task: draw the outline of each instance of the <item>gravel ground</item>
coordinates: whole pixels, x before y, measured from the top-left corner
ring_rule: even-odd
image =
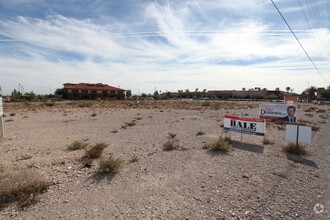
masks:
[[[234,151],[228,154],[216,154],[204,149],[203,146],[216,140],[220,135],[224,135],[221,125],[225,114],[249,117],[258,117],[258,103],[215,102],[208,105],[198,101],[127,101],[123,102],[99,102],[89,107],[81,108],[71,103],[60,103],[55,106],[27,105],[12,103],[5,103],[5,138],[0,139],[1,164],[16,169],[33,169],[53,183],[46,192],[41,195],[39,203],[22,209],[13,203],[0,211],[0,219],[165,219],[330,219],[330,183],[329,106],[299,105],[298,118],[321,128],[313,134],[312,144],[306,147],[312,154],[304,157],[286,155],[281,149],[281,145],[285,145],[285,130],[279,130],[280,125],[267,123],[267,137],[276,143],[264,146],[262,137],[249,135],[241,135],[237,133],[230,133],[233,143]],[[95,160],[91,168],[85,168],[82,164],[81,159],[85,150],[68,151],[66,146],[76,140],[85,140],[92,144],[103,142],[109,145],[104,151],[102,157],[107,158],[110,154],[125,161],[122,169],[118,175],[104,175],[97,172],[99,159]],[[186,150],[163,151],[162,146],[168,139],[168,133],[176,134],[176,139]],[[303,110],[311,106],[318,108],[308,115]],[[122,128],[125,122],[136,121],[136,125]],[[134,156],[139,157],[138,162],[132,163],[128,161]],[[196,136],[198,131],[204,131],[205,135]],[[325,109],[325,112],[317,113],[317,109]]]

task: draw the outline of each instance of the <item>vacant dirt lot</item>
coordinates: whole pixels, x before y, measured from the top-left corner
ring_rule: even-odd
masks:
[[[22,208],[14,204],[9,204],[0,211],[0,219],[175,219],[329,219],[330,197],[330,184],[329,106],[299,105],[298,118],[303,123],[320,129],[313,132],[313,144],[306,147],[311,154],[305,157],[288,155],[281,151],[281,145],[285,145],[285,126],[267,122],[267,136],[274,144],[263,144],[263,137],[246,135],[235,133],[228,133],[234,141],[233,146],[234,150],[228,154],[214,153],[202,147],[213,142],[221,135],[225,135],[222,126],[225,114],[248,117],[258,117],[258,102],[212,102],[188,101],[112,101],[44,103],[4,103],[5,138],[0,139],[0,164],[10,169],[34,170],[52,184],[40,197],[40,201],[34,205]],[[109,144],[100,158],[94,160],[90,168],[86,168],[81,162],[86,150],[68,151],[67,146],[77,140],[87,142],[91,145],[101,142]],[[120,174],[115,175],[98,173],[99,161],[111,155],[124,161]],[[178,144],[185,150],[163,151],[162,146],[169,138],[169,133],[173,134]]]

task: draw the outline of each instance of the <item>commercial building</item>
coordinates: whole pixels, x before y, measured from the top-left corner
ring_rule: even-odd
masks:
[[[90,100],[97,99],[125,99],[125,90],[123,89],[107,85],[107,84],[98,83],[94,84],[90,83],[80,83],[76,84],[72,83],[66,83],[62,85],[64,85],[63,92],[63,98],[66,99],[73,99],[77,100],[84,99],[92,99]]]

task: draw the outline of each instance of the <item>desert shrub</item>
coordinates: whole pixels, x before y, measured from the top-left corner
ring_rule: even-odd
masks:
[[[97,115],[95,112],[90,116],[94,117],[98,116]]]
[[[182,147],[177,143],[177,140],[169,140],[165,142],[162,147],[163,150],[166,151],[178,150]]]
[[[80,108],[86,107],[90,107],[94,104],[93,103],[92,101],[81,101],[78,103],[78,107],[82,107]]]
[[[287,145],[283,146],[282,147],[283,151],[287,153],[299,155],[305,155],[309,154],[309,153],[303,145],[294,143],[293,142],[289,142]]]
[[[224,141],[229,142],[227,143],[232,144],[233,143],[233,139],[232,141],[231,136],[226,134],[224,138]]]
[[[314,107],[310,107],[306,109],[303,110],[306,112],[311,112],[316,110],[316,108]]]
[[[233,144],[231,144],[223,138],[220,137],[219,139],[214,142],[207,145],[207,148],[212,151],[219,151],[224,153],[228,153],[232,151],[233,150],[232,145]]]
[[[314,131],[319,131],[321,129],[319,127],[314,124],[311,128],[313,132]]]
[[[67,149],[70,150],[74,150],[85,149],[89,144],[88,142],[84,141],[79,141],[77,140],[72,143],[68,145],[67,144]]]
[[[132,122],[126,122],[124,123],[128,126],[135,126],[136,125],[136,121],[134,120],[130,121]]]
[[[306,113],[305,116],[311,117],[315,116],[314,115],[310,113]]]
[[[8,115],[13,116],[17,115],[15,114],[17,113],[11,113]]]
[[[47,106],[50,106],[51,107],[56,105],[56,102],[52,101],[50,102],[45,102],[46,107]]]
[[[39,195],[47,189],[50,183],[45,181],[40,175],[31,170],[10,170],[5,168],[1,165],[0,172],[0,208],[6,207],[6,206],[11,204],[17,202],[19,206],[28,206],[35,203],[39,200]]]
[[[322,119],[327,119],[329,118],[325,115],[320,115],[318,116]]]
[[[85,157],[93,159],[98,158],[102,155],[103,151],[108,145],[105,143],[97,143],[97,144],[90,148],[91,149],[86,150]]]
[[[168,133],[168,135],[170,139],[174,139],[175,138],[177,134],[172,133]]]
[[[92,162],[93,164],[94,159],[84,156],[82,159],[83,166],[87,168],[93,167],[92,166]]]
[[[271,144],[274,144],[274,141],[271,140],[266,137],[264,137],[263,140],[263,144],[267,144],[265,145],[269,144],[267,145]]]
[[[138,156],[134,155],[133,155],[129,161],[129,163],[131,163],[138,162],[140,158]]]
[[[324,109],[317,109],[316,112],[319,113],[325,113],[327,111]]]
[[[207,101],[204,102],[200,105],[205,106],[210,106],[211,104],[211,102]]]
[[[274,123],[277,125],[282,125],[287,124],[282,120],[276,120]]]
[[[118,174],[122,166],[123,162],[120,158],[114,159],[113,156],[111,156],[107,159],[100,160],[99,167],[99,169],[98,169],[100,173],[107,173],[114,174]]]
[[[285,126],[277,126],[277,129],[280,130],[285,130]]]
[[[198,131],[196,135],[196,136],[205,135],[205,132],[203,131]]]
[[[24,155],[20,157],[21,158],[16,159],[16,161],[25,160],[31,159],[33,157],[30,155]]]

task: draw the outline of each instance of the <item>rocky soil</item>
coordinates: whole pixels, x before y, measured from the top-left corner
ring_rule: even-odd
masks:
[[[267,122],[267,137],[276,143],[265,145],[262,137],[235,133],[230,133],[233,143],[234,151],[228,154],[215,153],[202,148],[207,144],[213,142],[224,133],[222,126],[224,114],[248,117],[258,117],[258,102],[239,102],[169,101],[115,101],[109,102],[99,101],[90,103],[84,107],[77,102],[67,102],[57,103],[53,106],[43,104],[4,103],[5,138],[0,139],[0,163],[12,169],[33,169],[53,184],[40,197],[40,201],[34,205],[22,208],[13,203],[0,211],[0,219],[71,219],[241,219],[316,219],[330,219],[330,137],[329,106],[299,105],[298,120],[308,125],[319,127],[320,131],[314,131],[312,144],[307,147],[311,154],[307,156],[294,156],[285,154],[280,147],[286,144],[284,126]],[[102,158],[106,158],[110,155],[121,158],[125,163],[118,175],[98,174],[99,158],[94,161],[91,168],[84,167],[81,160],[86,150],[68,151],[67,146],[76,140],[84,140],[92,144],[104,142],[109,145],[102,154]],[[162,146],[168,139],[168,133],[176,134],[177,141],[186,150],[163,151]],[[124,127],[125,122],[135,121],[136,125]],[[129,162],[135,155],[137,162]],[[304,112],[310,107],[314,107],[311,112]],[[195,135],[202,130],[204,135]]]

